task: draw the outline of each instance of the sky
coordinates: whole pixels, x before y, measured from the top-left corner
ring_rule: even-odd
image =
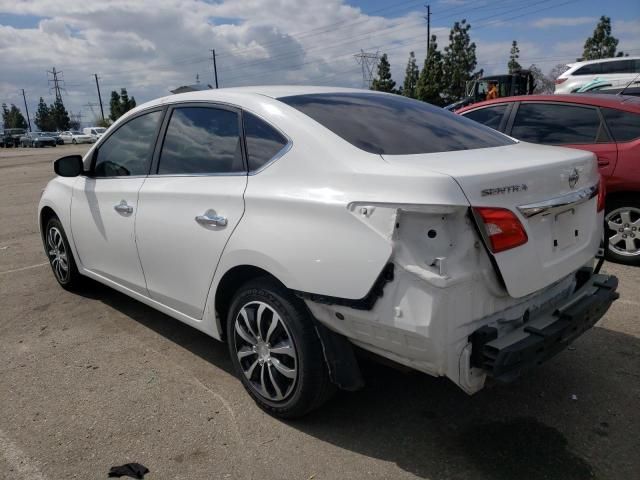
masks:
[[[415,51],[420,67],[426,53],[426,3],[431,4],[431,33],[437,35],[440,50],[447,44],[452,23],[466,18],[471,25],[471,38],[477,45],[478,67],[489,73],[505,72],[512,40],[520,45],[520,62],[525,68],[534,63],[547,72],[558,63],[570,63],[582,54],[585,39],[591,35],[601,14],[612,18],[612,34],[620,40],[618,48],[632,55],[640,55],[640,1],[636,0],[391,0],[81,0],[0,0],[0,103],[16,104],[24,111],[22,93],[24,88],[32,119],[40,96],[51,104],[54,98],[47,71],[62,71],[64,104],[71,113],[82,113],[82,123],[88,126],[99,112],[94,74],[98,73],[106,115],[110,92],[124,87],[140,103],[168,94],[170,89],[199,81],[213,84],[211,49],[216,51],[219,85],[223,87],[263,84],[306,84],[362,87],[364,77],[354,55],[361,51],[388,53],[394,80],[401,85],[410,50]]]

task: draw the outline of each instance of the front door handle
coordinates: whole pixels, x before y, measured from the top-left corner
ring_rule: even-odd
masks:
[[[117,212],[125,214],[129,214],[133,213],[133,207],[128,205],[125,200],[123,200],[118,204],[114,205],[114,208]]]
[[[603,159],[598,159],[598,166],[606,166],[610,164],[609,160]]]
[[[199,215],[195,217],[195,221],[201,225],[218,226],[227,226],[227,218],[217,215],[211,215],[204,214],[206,215]]]

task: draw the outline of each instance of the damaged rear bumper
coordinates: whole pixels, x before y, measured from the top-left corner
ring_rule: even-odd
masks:
[[[472,350],[471,359],[472,366],[481,368],[491,377],[502,382],[511,381],[555,355],[597,322],[607,311],[611,305],[620,295],[616,292],[619,280],[614,276],[593,274],[568,298],[559,306],[539,314],[511,332],[499,337],[496,329],[489,326],[482,327],[471,335]]]

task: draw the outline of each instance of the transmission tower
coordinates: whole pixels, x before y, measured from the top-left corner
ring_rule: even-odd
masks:
[[[376,53],[371,53],[365,52],[361,49],[360,53],[354,55],[357,63],[361,66],[363,79],[363,88],[370,88],[373,80],[374,74],[374,69],[377,67],[379,59],[379,51],[376,51]]]
[[[89,102],[85,104],[82,106],[88,107],[90,110],[93,118],[95,119],[99,119],[99,117],[94,110],[94,107],[97,107],[101,105],[98,103],[93,102]]]
[[[50,76],[52,77],[47,79],[50,87],[50,93],[53,92],[55,93],[56,100],[62,101],[61,91],[66,91],[64,87],[64,80],[62,79],[63,73],[62,71],[56,71],[56,67],[52,67],[52,71],[47,71],[48,77]]]

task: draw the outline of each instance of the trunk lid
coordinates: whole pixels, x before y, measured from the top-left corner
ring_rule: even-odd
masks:
[[[471,206],[505,208],[515,213],[526,231],[528,239],[525,244],[493,255],[507,290],[512,297],[521,297],[546,287],[581,267],[596,255],[600,243],[603,214],[597,214],[597,196],[593,196],[593,187],[598,185],[599,179],[596,158],[591,152],[564,148],[519,143],[502,147],[419,155],[382,155],[389,164],[413,168],[420,167],[451,176],[461,187]]]

